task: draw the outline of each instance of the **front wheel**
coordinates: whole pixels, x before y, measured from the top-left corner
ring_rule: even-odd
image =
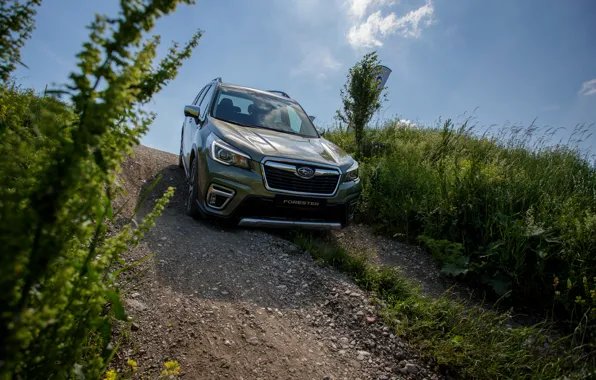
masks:
[[[187,200],[186,209],[188,215],[194,218],[199,218],[200,214],[198,203],[199,186],[198,179],[198,161],[197,157],[194,157],[191,164],[190,169],[188,185],[188,196]]]

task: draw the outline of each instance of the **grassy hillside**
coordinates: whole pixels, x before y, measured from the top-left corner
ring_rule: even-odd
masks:
[[[387,234],[423,244],[440,263],[445,274],[475,281],[513,304],[536,306],[552,310],[556,316],[569,322],[579,339],[588,340],[586,335],[594,334],[594,320],[596,316],[596,231],[596,169],[575,150],[569,147],[529,146],[529,140],[522,134],[509,134],[508,138],[479,137],[464,127],[455,129],[449,121],[433,129],[404,128],[402,124],[390,121],[382,128],[368,131],[364,152],[359,154],[364,191],[360,212],[360,220],[374,225]],[[336,130],[325,136],[353,154],[355,145],[353,135],[345,130]]]

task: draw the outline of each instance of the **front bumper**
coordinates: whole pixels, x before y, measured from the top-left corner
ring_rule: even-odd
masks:
[[[342,227],[341,223],[331,222],[311,222],[305,221],[285,220],[281,220],[261,218],[244,218],[239,221],[239,226],[248,227],[256,227],[279,228],[298,228],[316,230],[322,230],[341,229]]]
[[[275,197],[281,193],[266,189],[261,172],[261,165],[256,162],[251,162],[251,171],[231,166],[226,166],[213,161],[208,157],[204,157],[203,164],[199,168],[199,181],[201,193],[199,204],[200,208],[204,214],[232,220],[242,226],[269,227],[287,228],[294,227],[312,229],[331,229],[344,227],[350,224],[361,192],[361,186],[360,181],[344,183],[340,183],[334,196],[330,197],[318,196],[303,196],[296,195],[296,198],[311,199],[315,198],[325,199],[325,205],[317,208],[291,207],[281,207],[275,204]],[[209,191],[214,185],[226,188],[233,191],[234,197],[227,202],[225,207],[218,209],[212,207],[207,204],[206,198]]]

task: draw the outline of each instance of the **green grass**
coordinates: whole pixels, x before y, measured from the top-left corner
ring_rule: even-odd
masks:
[[[523,305],[549,311],[555,318],[565,322],[569,332],[579,328],[583,337],[577,344],[591,344],[595,349],[596,287],[596,168],[572,146],[548,147],[541,138],[532,137],[533,130],[511,130],[496,137],[480,136],[464,126],[456,130],[449,121],[436,128],[424,129],[404,128],[394,121],[389,121],[383,127],[368,131],[363,151],[356,152],[353,134],[341,129],[329,132],[326,137],[359,157],[364,190],[359,215],[360,221],[374,226],[383,233],[425,246],[442,266],[443,273],[477,283],[510,305]]]
[[[313,235],[302,234],[295,236],[295,242],[310,253],[320,264],[332,266],[350,274],[361,288],[373,292],[385,306],[380,313],[383,319],[394,327],[397,333],[419,349],[431,363],[435,363],[436,369],[455,378],[474,379],[540,379],[571,378],[587,378],[594,375],[594,362],[588,363],[582,356],[583,350],[570,350],[572,342],[567,338],[555,340],[549,337],[545,325],[512,328],[508,324],[509,315],[486,310],[480,306],[466,305],[445,295],[437,299],[426,297],[394,268],[368,265],[365,255],[353,255],[332,242]]]

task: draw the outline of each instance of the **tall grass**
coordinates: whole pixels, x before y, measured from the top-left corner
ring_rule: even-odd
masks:
[[[368,131],[366,148],[361,154],[361,169],[364,191],[360,211],[361,220],[376,226],[383,232],[425,245],[442,266],[444,273],[475,281],[515,304],[547,308],[574,326],[578,344],[594,343],[594,321],[596,312],[596,170],[579,150],[569,145],[550,147],[541,139],[532,138],[535,129],[513,129],[490,136],[477,134],[465,124],[456,129],[450,120],[435,128],[424,129],[408,128],[391,120],[381,128]],[[352,153],[355,146],[352,134],[340,129],[325,136]]]

